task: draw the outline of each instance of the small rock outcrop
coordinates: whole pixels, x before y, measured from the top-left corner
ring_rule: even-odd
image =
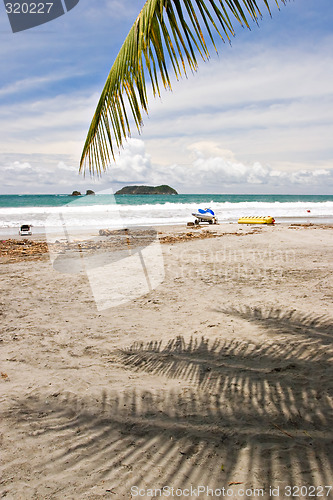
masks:
[[[87,190],[86,193],[86,195],[95,195],[95,192],[92,190]]]
[[[81,196],[81,192],[74,190],[71,195],[72,196]]]

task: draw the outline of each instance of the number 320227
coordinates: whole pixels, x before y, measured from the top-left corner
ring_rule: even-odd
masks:
[[[41,3],[43,2],[37,3],[15,3],[7,2],[6,5],[6,12],[9,14],[49,14],[53,6],[53,2],[47,3]]]

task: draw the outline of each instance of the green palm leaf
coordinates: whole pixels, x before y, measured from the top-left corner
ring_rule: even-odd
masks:
[[[230,40],[235,33],[233,25],[235,21],[248,27],[250,19],[256,21],[262,16],[257,0],[147,0],[124,42],[112,67],[98,103],[83,149],[80,165],[80,171],[85,171],[87,167],[90,173],[100,175],[115,156],[115,147],[119,149],[131,132],[128,109],[139,132],[142,125],[142,111],[148,113],[147,87],[146,79],[150,81],[154,95],[160,95],[160,86],[171,89],[169,72],[170,68],[178,80],[182,75],[187,75],[187,67],[193,72],[197,69],[197,52],[204,61],[210,56],[203,32],[203,29],[215,48],[213,32],[217,33],[223,40]],[[261,0],[265,7],[270,11],[268,0]],[[278,0],[270,0],[278,5]],[[286,0],[279,0],[284,4]]]

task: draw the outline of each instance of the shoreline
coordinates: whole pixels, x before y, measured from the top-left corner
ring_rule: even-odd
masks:
[[[35,260],[42,259],[48,255],[53,262],[57,255],[73,253],[73,257],[85,256],[89,257],[108,254],[111,258],[119,252],[125,252],[121,258],[130,255],[132,249],[139,248],[143,249],[158,244],[170,244],[192,242],[196,240],[219,239],[223,242],[225,237],[237,236],[268,235],[270,239],[273,235],[290,233],[300,230],[321,231],[329,231],[333,230],[333,224],[294,223],[288,224],[240,224],[226,223],[224,224],[203,224],[191,226],[175,225],[165,226],[158,226],[154,228],[144,226],[131,228],[127,231],[126,229],[77,232],[71,231],[70,235],[62,233],[58,234],[35,234],[27,236],[12,237],[9,235],[0,237],[0,264],[9,260],[12,262],[22,260]]]
[[[276,217],[274,226],[286,226],[296,224],[319,226],[328,226],[333,225],[333,216],[331,217]],[[114,230],[123,229],[123,226],[118,225],[113,227],[95,227],[87,229],[82,229],[82,227],[68,227],[67,230],[70,235],[74,237],[92,238],[98,236],[99,231],[103,229]],[[179,222],[180,223],[150,224],[133,224],[126,226],[130,229],[141,228],[151,228],[159,232],[192,228],[194,226],[187,226],[187,223]],[[33,236],[27,236],[28,239],[37,239],[46,240],[48,234],[51,239],[61,231],[61,227],[56,227],[48,228],[47,233],[44,226],[33,227],[32,226]],[[267,226],[264,224],[238,224],[237,220],[229,221],[222,221],[215,225],[204,224],[200,224],[200,227],[206,227],[210,229],[221,227],[225,228],[230,226],[239,227],[254,227]],[[19,235],[19,226],[7,228],[0,228],[0,240],[10,239],[22,239],[23,237]],[[188,222],[193,222],[194,218],[190,219]]]

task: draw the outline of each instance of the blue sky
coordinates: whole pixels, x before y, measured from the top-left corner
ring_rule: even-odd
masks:
[[[100,181],[77,175],[81,150],[99,96],[111,66],[121,45],[144,2],[124,0],[80,0],[79,4],[65,15],[45,25],[15,34],[11,32],[4,5],[0,2],[0,64],[1,68],[0,105],[0,144],[1,194],[22,193],[65,193],[74,190],[117,188],[126,184],[170,184],[182,193],[262,193],[331,194],[333,184],[333,0],[293,0],[279,10],[272,4],[272,19],[266,12],[259,27],[253,25],[251,31],[239,27],[231,47],[217,40],[218,56],[212,51],[210,62],[199,64],[198,72],[173,84],[173,92],[162,92],[161,99],[150,99],[150,111],[140,136],[134,129],[131,139]]]

